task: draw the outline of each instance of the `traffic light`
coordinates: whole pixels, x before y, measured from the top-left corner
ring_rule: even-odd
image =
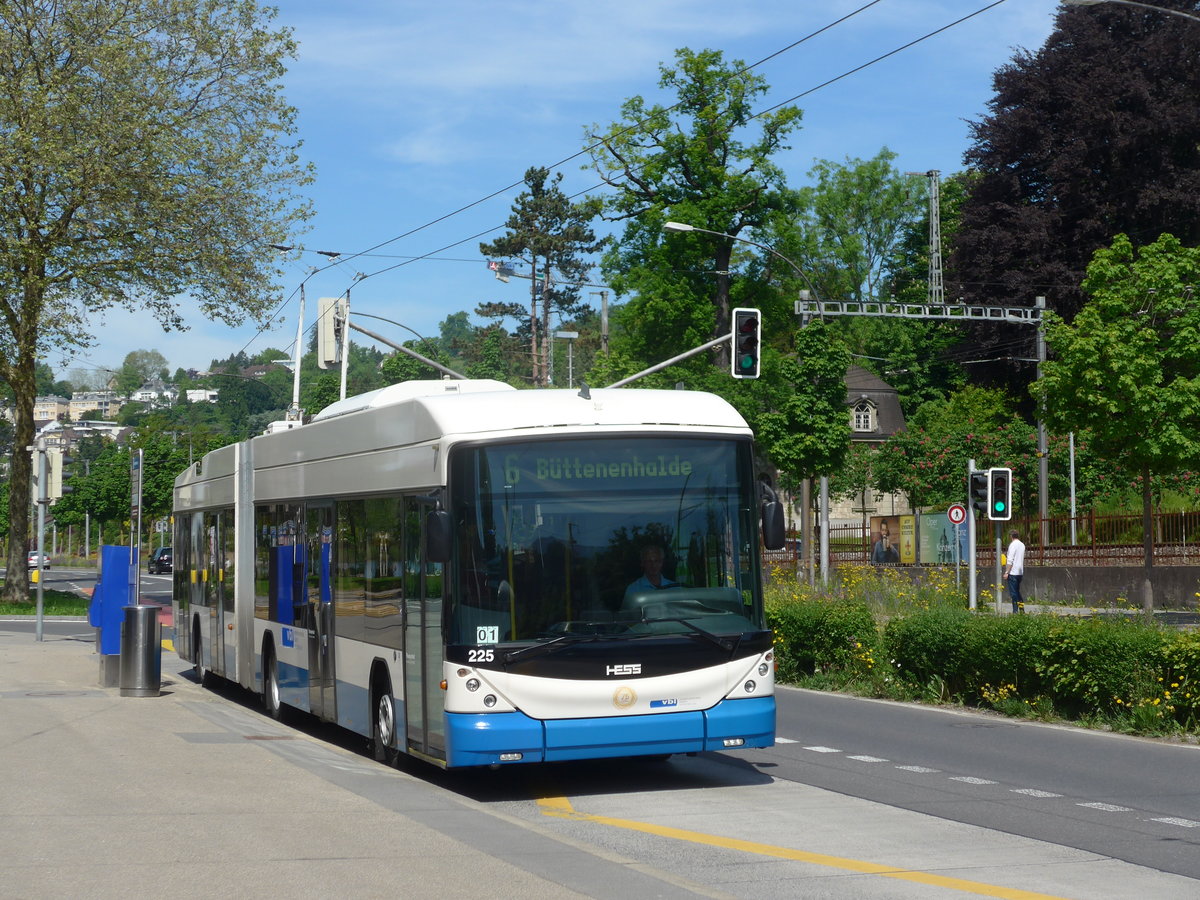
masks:
[[[1011,489],[1012,473],[1010,468],[990,468],[987,473],[987,515],[990,520],[1005,521],[1011,519],[1012,510],[1011,505]]]
[[[761,321],[759,310],[750,308],[735,308],[733,312],[733,350],[731,356],[731,374],[735,379],[758,379],[760,372]]]
[[[969,491],[971,508],[982,514],[988,511],[988,473],[980,471],[981,472],[971,472]]]

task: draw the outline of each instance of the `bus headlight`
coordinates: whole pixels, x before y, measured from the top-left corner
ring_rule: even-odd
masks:
[[[496,696],[492,694],[487,694],[483,699],[483,703],[485,707],[490,708],[494,707],[497,702]]]
[[[465,686],[468,691],[473,692],[477,691],[481,684],[480,680],[477,678],[470,678],[465,682]]]
[[[758,669],[758,673],[761,677],[765,677],[769,671],[769,667],[768,663],[764,661],[759,665]]]
[[[743,686],[744,691],[749,694],[754,692],[757,686],[756,682],[752,680],[748,680]]]

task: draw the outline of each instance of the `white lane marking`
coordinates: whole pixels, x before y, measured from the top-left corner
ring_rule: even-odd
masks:
[[[1011,792],[1039,798],[1062,798],[1061,794],[1034,789],[1012,789]]]
[[[841,753],[839,749],[821,746],[811,746],[803,748],[804,749],[820,753]]]
[[[777,736],[774,741],[778,744],[789,744],[798,743],[798,741],[792,739],[780,737]]]
[[[1168,817],[1163,818],[1153,818],[1151,821],[1191,828],[1192,827],[1200,827],[1200,822],[1182,818]]]
[[[1109,812],[1127,812],[1132,811],[1126,807],[1099,802],[1085,802],[1075,804],[1078,806]]]
[[[898,765],[894,768],[901,770],[924,774],[938,773],[941,770],[915,765]]]
[[[852,755],[847,758],[859,761],[876,763],[879,762],[888,762],[888,760],[868,755]]]
[[[976,785],[987,785],[996,784],[997,782],[985,779],[978,778],[970,776],[951,776],[950,779],[959,782]]]

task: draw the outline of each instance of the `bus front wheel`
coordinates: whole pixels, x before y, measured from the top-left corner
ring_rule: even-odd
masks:
[[[395,708],[389,684],[380,684],[375,693],[372,738],[372,751],[375,760],[390,766],[395,764],[398,754],[395,748],[396,734]]]

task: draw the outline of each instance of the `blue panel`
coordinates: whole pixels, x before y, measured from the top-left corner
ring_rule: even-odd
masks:
[[[104,545],[100,548],[101,566],[89,611],[89,622],[100,629],[99,642],[99,652],[104,655],[119,655],[121,648],[121,629],[124,618],[123,608],[131,603],[133,598],[132,578],[136,577],[136,569],[131,569],[129,546]]]
[[[499,753],[520,752],[524,757],[518,762],[537,762],[543,760],[543,723],[518,712],[474,715],[446,713],[446,758],[448,766],[472,766],[500,764]]]
[[[763,697],[726,700],[706,712],[708,734],[704,750],[726,750],[723,740],[727,738],[743,738],[745,747],[768,747],[774,744],[776,717],[776,698],[772,695]]]
[[[652,754],[697,752],[704,749],[705,714],[699,711],[650,715],[550,721],[546,722],[547,740],[546,760],[562,760]]]

